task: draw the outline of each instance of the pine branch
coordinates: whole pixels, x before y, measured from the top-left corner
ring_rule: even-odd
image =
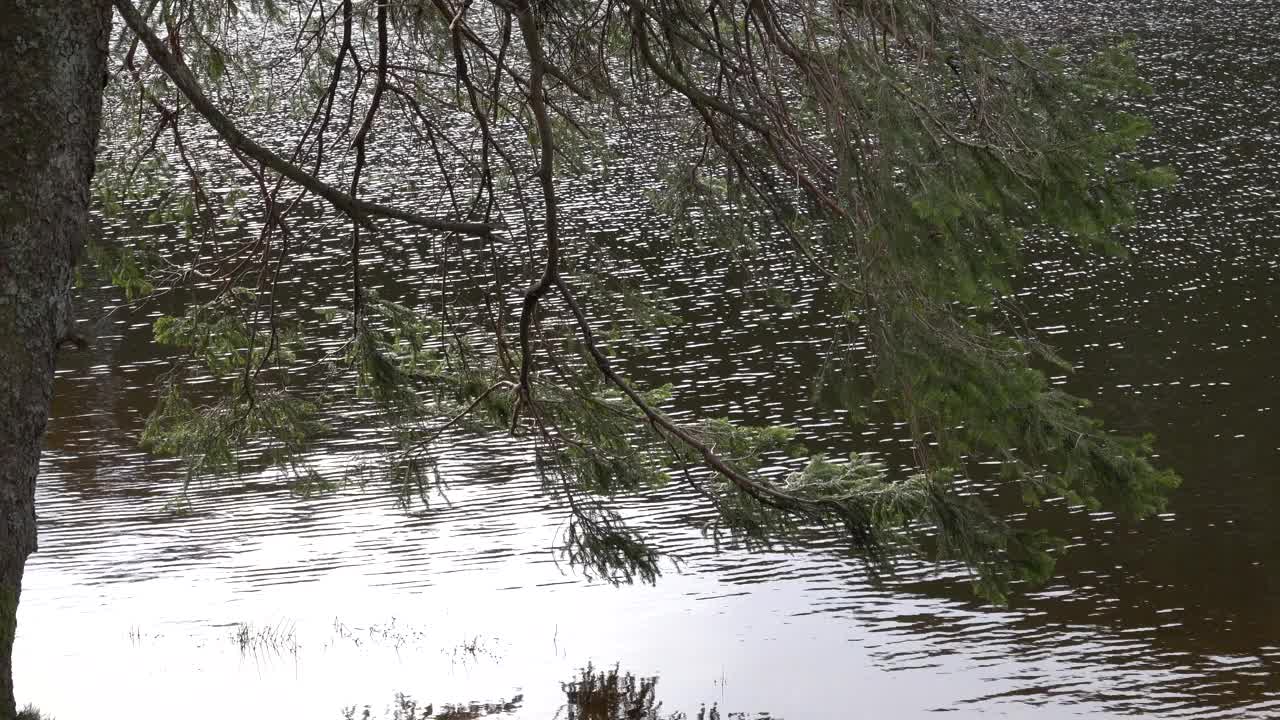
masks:
[[[230,148],[243,153],[328,201],[337,209],[367,228],[374,228],[373,217],[380,217],[399,220],[426,229],[483,237],[498,229],[494,224],[457,221],[434,217],[358,199],[324,182],[314,175],[274,153],[247,136],[209,100],[188,68],[170,52],[129,0],[112,0],[127,25],[143,42],[152,58],[193,106],[218,133]]]

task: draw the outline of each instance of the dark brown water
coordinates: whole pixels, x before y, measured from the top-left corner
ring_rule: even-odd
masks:
[[[1124,431],[1157,433],[1163,459],[1186,478],[1169,514],[1137,525],[1063,506],[1056,521],[1074,541],[1053,582],[1002,611],[973,602],[961,577],[909,567],[893,584],[873,589],[858,565],[827,540],[793,555],[716,551],[693,528],[708,509],[673,493],[627,500],[628,516],[684,565],[652,587],[611,588],[558,565],[551,547],[565,514],[540,491],[527,447],[458,434],[440,459],[449,499],[406,513],[395,492],[376,481],[305,499],[271,476],[231,479],[192,487],[190,514],[175,512],[181,488],[179,468],[136,451],[136,440],[164,355],[150,344],[149,318],[121,314],[93,351],[63,366],[40,487],[41,549],[29,564],[17,648],[18,694],[64,720],[92,717],[340,717],[343,706],[371,704],[377,715],[400,692],[434,703],[520,699],[504,717],[552,718],[565,698],[559,686],[589,662],[654,677],[666,710],[696,711],[701,704],[789,718],[920,717],[941,710],[955,716],[1269,718],[1280,714],[1280,426],[1280,8],[1263,1],[1042,3],[1025,11],[1037,32],[1081,38],[1102,31],[1134,31],[1153,95],[1140,103],[1157,128],[1144,153],[1180,171],[1182,184],[1151,200],[1138,226],[1122,235],[1133,256],[1125,262],[1085,258],[1049,245],[1032,254],[1023,296],[1037,324],[1078,369],[1063,382]],[[688,322],[646,342],[633,371],[674,382],[680,407],[714,415],[797,423],[817,448],[893,451],[902,431],[891,427],[852,428],[808,406],[806,382],[826,340],[822,299],[788,262],[761,257],[753,265],[795,289],[790,312],[748,300],[722,258],[685,256],[662,244],[660,228],[614,190],[573,188],[569,208],[604,210],[611,221],[599,240],[650,247],[644,283],[678,299]],[[315,462],[334,471],[372,454],[359,431],[329,442]],[[90,317],[119,302],[110,292],[88,291],[81,304]],[[299,264],[321,273],[340,261],[319,251]]]

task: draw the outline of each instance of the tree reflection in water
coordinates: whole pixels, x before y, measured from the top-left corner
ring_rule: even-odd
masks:
[[[662,714],[662,703],[656,699],[657,677],[638,678],[631,673],[620,673],[618,665],[608,670],[597,670],[589,663],[573,681],[561,684],[566,696],[566,703],[556,717],[566,720],[746,720],[748,714],[740,712],[729,712],[722,716],[717,704],[703,705],[693,717],[679,711],[668,714]],[[755,720],[782,720],[762,712],[750,716]]]
[[[567,720],[683,720],[684,714],[679,712],[665,719],[659,713],[662,703],[654,699],[657,677],[637,678],[631,673],[620,674],[618,666],[606,671],[597,671],[589,663],[577,678],[562,685],[567,701],[563,709],[567,711]]]
[[[679,711],[663,715],[661,702],[656,699],[657,676],[637,678],[633,673],[622,673],[617,665],[607,670],[598,670],[590,663],[572,680],[561,684],[566,702],[555,715],[555,720],[746,720],[746,713],[732,712],[722,715],[717,705],[703,706],[692,716]],[[470,720],[513,713],[520,709],[524,697],[518,695],[507,701],[442,705],[438,712],[432,704],[421,706],[405,694],[397,694],[395,705],[382,716],[375,715],[368,704],[358,710],[354,705],[343,710],[343,720],[373,720],[376,716],[394,720]],[[782,720],[763,713],[751,715],[754,720]]]

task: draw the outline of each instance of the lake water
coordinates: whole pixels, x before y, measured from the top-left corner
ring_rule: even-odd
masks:
[[[963,578],[907,566],[895,581],[873,588],[857,562],[823,537],[797,553],[752,554],[714,547],[695,529],[709,509],[675,491],[628,499],[628,518],[681,563],[652,586],[616,588],[583,578],[550,551],[566,515],[539,487],[526,446],[457,433],[439,459],[448,499],[406,510],[394,491],[375,481],[306,499],[272,478],[231,479],[192,486],[190,514],[174,513],[182,482],[174,462],[149,458],[135,448],[154,379],[169,360],[151,344],[148,318],[124,316],[91,350],[62,363],[38,494],[41,547],[27,567],[15,662],[18,695],[60,718],[339,718],[349,705],[388,713],[398,692],[424,703],[507,703],[498,718],[552,718],[566,700],[561,686],[589,664],[653,678],[665,712],[702,707],[787,718],[1057,717],[1268,718],[1280,716],[1280,408],[1280,19],[1274,3],[1257,0],[1032,3],[1023,13],[1033,31],[1068,37],[1132,30],[1153,94],[1139,103],[1157,128],[1144,153],[1179,170],[1183,182],[1149,202],[1137,227],[1121,235],[1133,256],[1125,262],[1085,258],[1052,246],[1032,252],[1022,287],[1035,324],[1078,368],[1062,381],[1118,428],[1158,434],[1162,460],[1185,477],[1168,514],[1138,524],[1062,506],[1054,520],[1073,543],[1053,582],[999,610],[974,601]],[[680,408],[748,420],[794,422],[816,447],[892,451],[903,432],[892,427],[850,428],[808,407],[806,381],[825,342],[822,298],[796,288],[789,312],[747,301],[719,258],[685,257],[668,249],[643,260],[646,285],[678,299],[688,322],[653,339],[631,363],[637,374],[674,382]],[[316,463],[334,469],[368,457],[368,444],[354,428],[326,444]],[[638,211],[621,202],[610,238],[625,240],[647,227]],[[92,318],[119,301],[108,292],[87,292],[81,310]],[[803,289],[797,269],[764,257],[759,267]],[[605,207],[610,197],[569,192],[568,208]],[[334,259],[301,257],[320,271]]]

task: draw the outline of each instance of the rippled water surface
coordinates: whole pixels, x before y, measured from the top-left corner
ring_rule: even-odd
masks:
[[[550,549],[565,513],[541,492],[526,447],[458,433],[439,460],[448,499],[406,512],[395,493],[376,481],[305,499],[274,479],[249,477],[193,486],[190,513],[179,511],[179,468],[135,449],[155,376],[168,362],[151,344],[148,318],[123,319],[90,351],[62,366],[39,489],[40,549],[28,566],[17,649],[17,693],[60,718],[341,717],[342,707],[371,705],[376,716],[401,692],[425,702],[507,702],[503,717],[550,718],[565,699],[560,685],[588,663],[657,678],[665,710],[696,712],[700,705],[787,718],[918,717],[940,710],[956,716],[1280,718],[1280,411],[1280,21],[1274,2],[1244,1],[1041,2],[1026,12],[1032,30],[1046,35],[1133,31],[1153,94],[1140,102],[1157,129],[1145,152],[1180,171],[1182,183],[1149,202],[1139,225],[1121,236],[1133,255],[1127,262],[1083,258],[1051,247],[1031,255],[1023,297],[1037,324],[1079,369],[1062,381],[1123,431],[1157,433],[1162,459],[1186,478],[1168,515],[1137,524],[1063,507],[1056,521],[1074,542],[1053,583],[1001,610],[974,603],[962,578],[912,570],[885,587],[870,587],[859,565],[825,539],[794,555],[716,551],[694,528],[707,509],[677,492],[626,500],[629,518],[683,564],[652,587],[610,588],[559,565]],[[821,298],[797,288],[788,313],[747,301],[716,258],[685,257],[666,249],[645,261],[648,285],[678,299],[688,323],[654,338],[631,364],[637,375],[674,382],[680,408],[745,419],[795,422],[817,447],[890,451],[902,436],[893,426],[852,429],[809,408],[805,384],[825,341]],[[317,462],[332,469],[364,459],[369,449],[354,428],[328,443]],[[646,222],[621,202],[614,228],[625,239]],[[575,188],[567,210],[611,202]],[[89,292],[85,314],[101,313],[117,300]],[[805,287],[788,263],[765,269]]]

